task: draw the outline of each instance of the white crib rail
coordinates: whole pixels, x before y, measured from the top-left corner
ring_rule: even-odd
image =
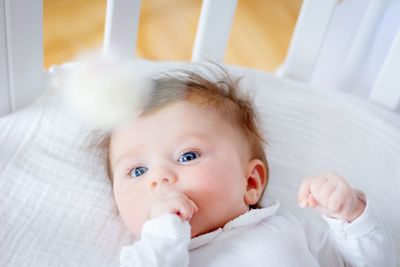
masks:
[[[0,46],[0,116],[11,112],[33,101],[42,91],[43,65],[42,0],[0,0],[0,42],[5,45]],[[335,0],[304,0],[301,11],[287,56],[280,73],[283,77],[309,83],[313,71],[332,15],[336,6],[341,1]],[[237,0],[204,0],[192,54],[192,61],[198,61],[206,59],[223,62],[223,60],[237,3]],[[121,56],[128,58],[134,57],[139,23],[140,0],[108,0],[107,9],[103,53],[106,54],[118,51]],[[399,37],[397,36],[369,99],[394,110],[399,103],[400,91],[397,86],[399,82],[399,75],[395,74],[399,67]],[[349,74],[362,64],[363,55],[368,55],[368,44],[374,37],[373,32],[388,3],[394,0],[369,0],[367,14],[356,35],[351,49],[352,57],[348,58],[343,68]]]
[[[0,84],[1,88],[0,101],[0,116],[16,110],[30,103],[42,93],[43,88],[42,84],[43,76],[43,65],[42,0],[0,0],[0,27],[0,43],[2,44],[0,50]]]
[[[196,35],[194,46],[192,53],[192,61],[197,62],[203,60],[209,60],[223,62],[225,51],[227,46],[233,20],[233,19],[237,4],[237,0],[204,0]]]
[[[400,28],[397,32],[396,37],[393,43],[387,56],[383,66],[378,76],[377,80],[371,93],[369,97],[371,100],[384,106],[390,109],[395,110],[399,106],[400,102]]]
[[[337,0],[304,0],[295,28],[285,61],[277,74],[283,77],[304,82],[308,82],[311,76],[323,42],[331,17],[336,5]]]
[[[311,0],[304,0],[302,7],[292,38],[285,62],[277,72],[279,76],[306,83],[309,83],[314,71],[321,48],[333,14],[336,7],[342,1],[332,0],[325,1]],[[366,3],[366,9],[349,48],[346,53],[338,75],[333,83],[325,86],[334,89],[339,89],[345,91],[354,87],[359,81],[365,64],[369,55],[371,47],[383,17],[394,0],[370,0]],[[390,110],[394,110],[398,107],[400,100],[400,75],[398,75],[400,68],[400,39],[398,32],[397,37],[393,44],[372,90],[368,98],[373,101],[382,105]]]
[[[104,37],[103,46],[103,54],[105,55],[118,52],[118,56],[126,58],[132,58],[134,57],[137,44],[137,37],[140,13],[140,0],[107,0],[107,6]]]

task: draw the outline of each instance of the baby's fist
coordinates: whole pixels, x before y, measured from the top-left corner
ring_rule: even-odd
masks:
[[[160,216],[166,214],[175,214],[183,220],[190,220],[194,214],[198,211],[197,205],[183,193],[167,185],[164,185],[159,187],[155,193],[155,199],[150,210],[149,218],[152,219]]]
[[[361,215],[365,208],[365,204],[357,195],[350,185],[341,177],[333,173],[327,173],[314,177],[309,177],[304,180],[301,185],[298,192],[298,199],[300,207],[311,207],[323,214],[330,217],[345,220],[349,222],[353,221]]]

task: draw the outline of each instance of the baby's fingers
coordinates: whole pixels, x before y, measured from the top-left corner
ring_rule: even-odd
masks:
[[[301,207],[306,207],[308,202],[308,198],[310,193],[310,186],[312,182],[313,178],[311,177],[309,177],[305,179],[300,186],[299,190],[298,191],[298,202]]]
[[[332,194],[336,191],[337,187],[337,185],[335,182],[328,180],[327,181],[323,183],[317,191],[313,193],[316,197],[318,201],[319,205],[324,206],[322,207],[328,208],[328,204],[330,199],[331,199]]]
[[[198,207],[197,206],[193,201],[186,197],[182,197],[181,199],[178,199],[178,201],[175,212],[182,220],[190,220],[192,217],[194,213],[198,211]]]
[[[347,190],[344,188],[340,186],[332,193],[332,194],[329,199],[327,204],[327,208],[330,214],[337,214],[341,212],[343,204],[347,196]]]
[[[305,179],[300,187],[298,195],[299,203],[301,207],[311,206],[315,206],[314,202],[319,203],[319,197],[318,193],[322,185],[326,183],[327,179],[323,177],[309,177]],[[312,197],[310,200],[310,193]]]
[[[179,216],[183,220],[190,220],[193,215],[198,209],[197,205],[185,195],[178,191],[166,191],[161,197],[156,199],[151,209],[150,214],[150,218],[155,218],[167,213],[175,214]]]

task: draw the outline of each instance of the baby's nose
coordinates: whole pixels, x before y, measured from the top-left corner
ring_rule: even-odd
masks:
[[[150,187],[152,188],[156,188],[156,187],[161,185],[164,184],[172,184],[176,182],[176,177],[172,176],[162,176],[159,178],[155,178],[151,179],[150,183]]]

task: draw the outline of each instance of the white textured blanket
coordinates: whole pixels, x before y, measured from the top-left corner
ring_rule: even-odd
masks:
[[[117,266],[120,247],[131,243],[132,239],[120,220],[113,202],[111,187],[106,177],[102,151],[89,149],[87,142],[92,129],[64,105],[59,91],[55,89],[49,91],[41,100],[22,111],[0,119],[0,266],[36,267],[51,266]],[[329,170],[335,171],[347,178],[351,184],[367,193],[372,207],[381,218],[396,243],[396,252],[400,256],[400,210],[397,206],[400,201],[400,128],[373,115],[369,111],[380,111],[346,95],[316,90],[285,82],[264,73],[244,69],[228,68],[235,73],[245,73],[244,85],[253,95],[260,112],[269,145],[266,149],[271,169],[270,185],[265,195],[265,203],[271,198],[280,200],[283,209],[314,220],[319,218],[299,209],[296,202],[296,192],[301,180],[306,176]],[[165,64],[142,63],[151,70],[160,70]]]

